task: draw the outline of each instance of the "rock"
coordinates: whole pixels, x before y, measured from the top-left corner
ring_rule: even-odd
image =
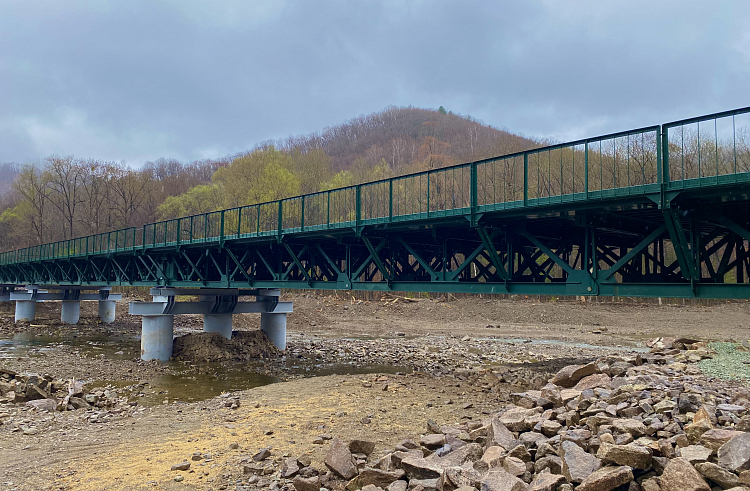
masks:
[[[745,470],[747,471],[742,471],[739,476],[739,482],[743,485],[747,487],[750,487],[750,470]]]
[[[554,491],[561,484],[566,482],[565,476],[558,474],[554,474],[547,472],[542,472],[537,474],[529,486],[528,491]]]
[[[306,478],[298,477],[294,478],[293,482],[294,488],[298,491],[319,491],[321,486],[320,485],[320,480],[318,476],[314,476],[316,477]]]
[[[365,467],[360,473],[360,474],[351,481],[357,481],[357,486],[353,489],[357,489],[371,484],[384,489],[390,486],[393,482],[401,479],[405,476],[405,472],[403,470],[399,469],[389,472],[369,467]]]
[[[618,432],[623,433],[628,433],[637,438],[645,435],[648,431],[644,424],[640,421],[633,419],[617,419],[612,421],[612,425]]]
[[[699,472],[691,465],[689,461],[680,457],[669,460],[665,467],[660,478],[660,483],[662,491],[710,491],[710,488]]]
[[[561,424],[555,421],[550,420],[546,420],[541,423],[541,432],[548,437],[552,437],[557,434],[560,429],[563,428]]]
[[[560,474],[562,471],[562,460],[556,455],[548,455],[537,459],[534,465],[534,469],[536,473],[540,473],[546,469],[553,474]]]
[[[487,447],[493,446],[497,446],[501,447],[507,451],[516,446],[517,442],[514,436],[502,422],[499,415],[494,415],[491,420],[487,442],[486,441]]]
[[[444,468],[437,463],[429,461],[424,458],[406,457],[401,462],[401,466],[410,480],[413,479],[434,479],[442,477]]]
[[[383,489],[373,485],[367,485],[362,488],[362,491],[384,491]]]
[[[189,469],[191,465],[190,462],[185,461],[180,463],[172,465],[171,468],[172,471],[184,471]]]
[[[428,434],[421,438],[420,444],[426,448],[432,450],[442,447],[446,443],[446,439],[444,434],[441,433],[437,434]]]
[[[407,491],[408,483],[404,480],[397,480],[392,483],[388,486],[387,491]]]
[[[489,468],[501,467],[505,457],[505,451],[502,447],[498,446],[492,446],[487,448],[480,460],[487,463]]]
[[[717,484],[723,488],[726,489],[732,488],[740,485],[740,480],[736,475],[728,471],[722,467],[716,464],[708,462],[695,464],[695,467],[703,476]]]
[[[641,482],[641,491],[661,491],[661,488],[658,482],[658,478],[654,477],[649,478],[645,479]]]
[[[718,464],[732,471],[738,473],[741,471],[750,470],[750,433],[746,433],[742,432],[720,447],[718,451]]]
[[[295,477],[299,473],[300,469],[299,464],[296,458],[290,458],[286,459],[282,468],[281,475],[282,478],[287,479]]]
[[[525,431],[532,427],[526,421],[529,416],[541,412],[541,407],[539,410],[520,408],[522,407],[512,407],[497,418],[508,430],[518,432]]]
[[[598,470],[586,477],[576,489],[576,491],[611,491],[620,486],[633,481],[633,474],[631,468],[626,466],[619,467],[606,467]]]
[[[479,484],[483,476],[475,469],[470,467],[450,467],[445,469],[445,476],[449,482],[451,484],[456,487],[463,487],[468,486],[475,489]],[[442,488],[446,488],[445,484]]]
[[[515,457],[507,457],[503,463],[503,468],[510,474],[517,477],[523,475],[526,471],[526,464],[521,460]]]
[[[464,446],[449,453],[443,457],[439,457],[436,453],[426,459],[443,467],[459,466],[468,461],[473,462],[479,460],[482,456],[482,448],[479,444],[473,443]]]
[[[254,455],[252,456],[252,460],[258,462],[259,462],[266,459],[271,456],[271,453],[269,448],[263,448],[258,452]]]
[[[574,389],[582,391],[588,389],[592,389],[598,387],[609,387],[611,380],[607,374],[601,373],[587,376],[581,379],[574,387]]]
[[[26,405],[34,408],[39,411],[54,412],[57,408],[57,404],[55,400],[49,399],[36,399],[38,400],[33,400],[26,402]]]
[[[623,466],[627,466],[638,469],[647,469],[651,467],[652,453],[648,448],[636,444],[620,445],[614,445],[607,443],[601,443],[596,456],[603,461],[611,462]]]
[[[700,445],[689,445],[689,446],[678,449],[679,456],[687,460],[693,464],[707,461],[713,453],[711,449],[704,447]]]
[[[588,476],[601,467],[601,461],[594,456],[586,452],[574,442],[570,441],[563,441],[560,446],[560,457],[562,461],[562,473],[569,482],[580,483]]]
[[[710,419],[705,418],[703,419],[695,420],[691,423],[685,426],[684,429],[686,435],[691,442],[698,442],[700,438],[704,433],[709,431],[713,429]]]
[[[333,472],[342,478],[348,480],[352,479],[358,472],[352,461],[352,455],[347,446],[340,438],[334,438],[330,445],[325,458],[325,465]]]
[[[598,372],[597,364],[591,363],[587,365],[569,365],[560,370],[550,381],[551,384],[567,388],[573,388],[578,381],[587,376],[592,375]]]
[[[512,476],[502,469],[489,471],[480,482],[480,491],[527,491],[528,487],[526,483],[516,477]]]
[[[348,446],[349,450],[352,454],[364,454],[369,456],[375,449],[375,442],[368,441],[355,439],[350,441]]]
[[[711,429],[702,434],[700,438],[700,443],[704,446],[716,451],[723,445],[730,441],[734,437],[739,435],[742,433],[737,431],[722,429]]]

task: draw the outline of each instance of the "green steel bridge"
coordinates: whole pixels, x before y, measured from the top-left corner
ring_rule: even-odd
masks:
[[[251,289],[310,289],[494,293],[513,294],[645,296],[717,298],[750,298],[750,107],[570,142],[344,188],[160,222],[21,249],[0,254],[0,284],[103,287],[117,285]]]

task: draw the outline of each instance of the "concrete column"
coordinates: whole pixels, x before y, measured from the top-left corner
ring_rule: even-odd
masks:
[[[17,300],[15,307],[15,323],[21,320],[32,321],[35,319],[36,304],[36,300]]]
[[[168,361],[172,355],[173,343],[173,325],[174,317],[171,315],[143,315],[142,320],[141,349],[141,359],[146,360],[153,360]]]
[[[116,308],[116,301],[112,300],[98,300],[98,314],[103,323],[108,324],[114,322],[115,318]]]
[[[272,343],[280,350],[286,350],[286,313],[261,313],[261,329]]]
[[[61,310],[61,320],[63,323],[76,325],[78,321],[80,316],[80,300],[63,300]]]
[[[227,339],[231,339],[232,333],[232,314],[204,314],[204,327],[203,332],[209,333],[213,332],[217,332]]]

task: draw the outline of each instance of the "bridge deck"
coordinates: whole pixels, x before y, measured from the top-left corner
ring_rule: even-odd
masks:
[[[66,285],[153,285],[265,288],[303,288],[485,292],[566,295],[612,295],[749,297],[750,256],[748,252],[750,199],[750,107],[581,140],[365,184],[171,220],[12,251],[0,254],[0,283]]]

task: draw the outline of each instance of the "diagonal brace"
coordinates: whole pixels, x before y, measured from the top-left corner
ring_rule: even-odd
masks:
[[[667,230],[667,225],[662,225],[659,227],[640,242],[614,264],[614,265],[604,272],[603,280],[606,280],[610,278],[616,273],[626,264]]]

